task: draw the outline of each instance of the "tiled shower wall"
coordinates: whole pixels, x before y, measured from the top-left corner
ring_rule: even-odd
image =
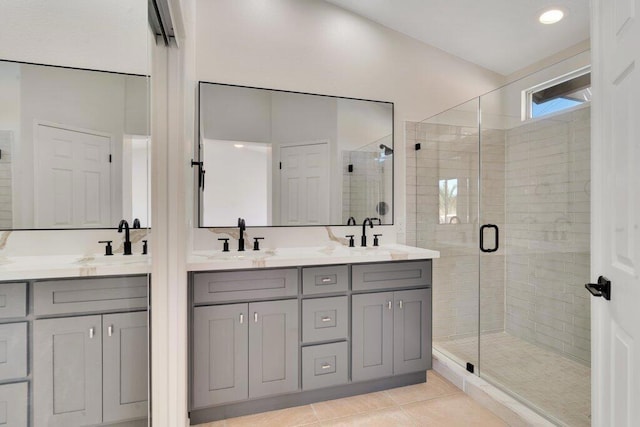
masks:
[[[433,263],[433,336],[436,341],[477,335],[479,308],[483,332],[504,330],[504,262],[503,249],[489,257],[478,257],[478,126],[450,125],[408,122],[406,126],[407,184],[407,244],[439,250],[441,257]],[[481,153],[492,169],[491,180],[483,180],[483,190],[488,190],[482,204],[486,212],[491,212],[493,223],[501,224],[504,220],[504,131],[491,131],[482,136],[486,141]],[[445,179],[457,179],[458,185],[457,209],[458,222],[441,224],[439,213],[439,182]],[[478,304],[481,261],[483,270],[482,281],[484,291]],[[420,143],[420,149],[416,152],[415,143]]]
[[[13,228],[13,224],[12,217],[13,213],[12,194],[12,176],[11,151],[12,132],[8,131],[0,131],[0,229],[9,229]]]
[[[386,177],[391,168],[392,157],[387,156],[384,160],[380,161],[380,152],[354,151],[344,151],[342,156],[343,160],[343,202],[342,223],[346,224],[350,216],[354,217],[358,225],[367,217],[381,217],[375,208],[379,202],[384,201],[388,204],[389,208],[385,215],[389,217],[391,213],[391,200],[387,200],[385,194],[385,185]],[[348,165],[353,165],[353,172],[348,171]],[[383,222],[388,218],[382,217]]]
[[[506,240],[507,247],[506,330],[511,334],[571,356],[585,362],[590,361],[590,298],[583,285],[590,280],[590,108],[587,107],[520,126],[507,131],[507,178],[506,183],[507,217]]]

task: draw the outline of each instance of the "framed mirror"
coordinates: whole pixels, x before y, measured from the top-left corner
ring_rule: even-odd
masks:
[[[358,225],[367,217],[380,219],[380,224],[393,224],[393,103],[205,82],[200,82],[198,90],[199,102],[199,128],[198,159],[193,164],[197,168],[198,206],[199,227],[236,227],[239,216],[244,218],[248,226],[310,226],[347,225],[351,217]]]
[[[149,226],[148,211],[148,161],[149,139],[148,108],[148,76],[5,61],[0,61],[0,229],[47,229],[114,228],[121,218],[139,219],[142,227]]]

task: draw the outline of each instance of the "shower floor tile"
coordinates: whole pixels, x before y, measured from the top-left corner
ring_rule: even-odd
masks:
[[[483,334],[481,338],[480,365],[480,376],[520,397],[540,412],[568,426],[590,426],[590,368],[582,364],[503,332]],[[434,342],[434,346],[461,362],[476,361],[478,352],[478,337],[472,337],[447,341]]]

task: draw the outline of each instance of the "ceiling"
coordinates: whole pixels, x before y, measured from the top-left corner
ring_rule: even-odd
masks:
[[[589,38],[589,23],[590,17],[589,0],[325,0],[387,27],[503,75],[508,75],[581,42]],[[564,20],[552,25],[542,25],[538,21],[539,14],[552,6],[561,8],[565,13]]]

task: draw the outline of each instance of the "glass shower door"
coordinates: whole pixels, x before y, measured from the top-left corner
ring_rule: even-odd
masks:
[[[478,363],[479,295],[478,220],[478,184],[479,144],[478,98],[422,122],[407,124],[407,162],[408,200],[415,200],[416,205],[408,204],[408,230],[416,229],[415,235],[408,234],[408,244],[440,251],[440,257],[433,265],[433,327],[433,338],[434,348],[470,370],[476,370]]]
[[[510,85],[481,97],[480,170],[480,224],[485,225],[479,264],[480,280],[480,376],[497,385],[556,423],[574,426],[588,426],[590,422],[590,354],[589,297],[583,286],[589,281],[589,178],[590,126],[588,105],[536,119],[522,119],[520,107],[521,91]]]

